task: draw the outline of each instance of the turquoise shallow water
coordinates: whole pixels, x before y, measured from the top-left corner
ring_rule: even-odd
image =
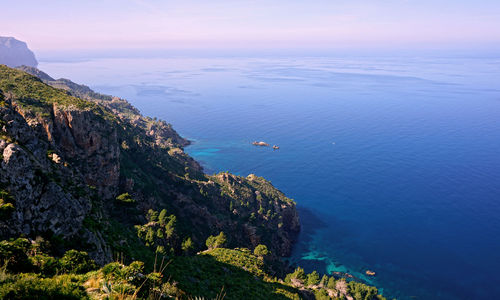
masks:
[[[348,272],[383,289],[384,294],[402,299],[495,299],[500,292],[500,178],[500,58],[483,58],[472,56],[451,58],[414,56],[388,57],[199,58],[131,59],[92,59],[76,62],[42,62],[39,67],[55,77],[65,77],[89,85],[96,90],[128,99],[145,114],[168,120],[181,133],[195,142],[185,150],[202,162],[208,173],[227,170],[242,175],[253,173],[266,177],[298,203],[303,229],[290,260],[311,270]],[[281,146],[279,151],[249,145],[255,139]],[[363,273],[368,269],[378,272],[376,278],[368,278]]]

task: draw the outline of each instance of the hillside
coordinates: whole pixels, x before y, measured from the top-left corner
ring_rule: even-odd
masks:
[[[22,298],[22,292],[48,294],[67,299],[125,295],[158,298],[201,296],[216,297],[224,286],[226,299],[241,299],[242,291],[252,289],[254,299],[314,297],[314,293],[321,296],[349,297],[362,287],[358,299],[376,298],[376,289],[354,283],[337,288],[318,281],[304,281],[300,270],[283,281],[287,268],[280,258],[289,255],[300,225],[295,203],[264,179],[254,175],[243,177],[225,173],[206,175],[196,161],[183,152],[183,147],[190,143],[178,135],[170,124],[143,116],[125,100],[96,93],[88,88],[65,79],[56,80],[35,68],[23,67],[26,72],[0,65],[0,195],[0,261],[6,264],[0,273],[0,296],[15,299]],[[254,254],[247,249],[258,249]]]

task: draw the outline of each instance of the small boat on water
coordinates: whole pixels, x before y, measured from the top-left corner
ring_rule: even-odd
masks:
[[[256,146],[267,146],[265,147],[269,146],[269,144],[265,142],[261,141],[260,142],[254,141],[252,144]]]
[[[273,145],[273,150],[277,150],[281,148],[280,147],[276,145]]]
[[[371,276],[375,276],[376,274],[374,271],[368,270],[364,273],[366,273],[366,275]]]

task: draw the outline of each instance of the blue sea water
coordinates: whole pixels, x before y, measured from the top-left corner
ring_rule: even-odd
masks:
[[[200,161],[208,172],[229,171],[242,175],[253,173],[265,177],[298,203],[302,230],[290,261],[326,273],[337,271],[347,272],[381,289],[385,295],[402,299],[499,299],[500,289],[500,57],[463,56],[447,57],[409,55],[378,57],[345,55],[326,57],[250,57],[207,58],[197,57],[94,59],[79,61],[41,61],[40,68],[55,77],[65,77],[88,85],[97,91],[126,98],[145,114],[167,120],[183,135],[195,142],[185,150]],[[253,140],[261,140],[281,146],[279,151],[251,146]],[[377,272],[377,277],[366,277],[367,269]]]

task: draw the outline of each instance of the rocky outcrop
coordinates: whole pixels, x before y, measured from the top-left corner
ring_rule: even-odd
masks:
[[[34,67],[38,66],[38,63],[33,52],[29,50],[26,43],[18,40],[12,37],[0,37],[0,63],[8,66],[13,67],[24,65]]]
[[[116,194],[119,181],[119,146],[116,128],[103,120],[95,117],[91,111],[72,108],[62,108],[54,103],[52,124],[48,124],[47,128],[51,131],[47,133],[52,146],[59,146],[66,160],[71,161],[79,166],[79,170],[84,174],[86,184],[97,188],[99,196],[105,199],[111,198]]]
[[[278,190],[268,181],[261,177],[251,174],[246,177],[237,176],[229,173],[222,173],[210,177],[216,184],[217,188],[224,197],[219,196],[217,201],[226,203],[217,204],[222,207],[230,206],[231,210],[230,213],[240,219],[250,219],[252,222],[242,224],[242,228],[238,228],[237,222],[228,227],[243,231],[248,240],[239,242],[252,248],[262,243],[271,248],[273,252],[281,256],[286,256],[290,255],[294,240],[300,229],[300,224],[295,203]],[[262,228],[266,228],[274,234],[267,236],[262,232]]]
[[[116,128],[107,123],[103,119],[95,117],[91,111],[79,109],[75,107],[62,107],[54,103],[51,107],[48,118],[37,115],[14,103],[13,108],[35,132],[38,140],[47,140],[49,150],[58,149],[50,159],[55,160],[63,160],[78,168],[84,176],[86,184],[97,189],[99,196],[109,198],[116,194],[119,177],[119,148]],[[57,159],[53,156],[60,157]]]
[[[127,101],[117,97],[96,93],[87,86],[75,83],[70,80],[62,78],[56,80],[47,74],[34,67],[21,66],[16,68],[39,78],[45,83],[59,89],[63,89],[73,96],[85,99],[99,104],[109,109],[117,116],[124,121],[129,123],[144,130],[146,134],[154,139],[156,145],[164,148],[171,147],[183,147],[189,145],[189,141],[183,138],[172,128],[171,124],[164,121],[142,116],[139,111]]]
[[[42,80],[42,81],[47,82],[55,81],[55,79],[50,76],[46,73],[40,70],[35,67],[26,65],[22,65],[15,68],[17,69],[30,74],[37,77]]]
[[[1,137],[0,144],[1,161],[0,168],[0,185],[13,197],[15,210],[9,219],[0,221],[0,236],[5,237],[22,235],[34,237],[40,235],[47,234],[69,240],[80,234],[94,235],[85,231],[82,225],[84,219],[91,209],[91,201],[88,195],[83,176],[76,170],[68,168],[62,163],[55,163],[48,154],[53,148],[48,138],[36,130],[36,123],[32,120],[28,120],[11,105],[11,99],[7,97],[0,108]],[[112,257],[111,253],[100,240],[92,247],[98,250],[92,254],[102,262]],[[60,136],[54,129],[51,136]],[[57,153],[65,153],[58,148]]]

